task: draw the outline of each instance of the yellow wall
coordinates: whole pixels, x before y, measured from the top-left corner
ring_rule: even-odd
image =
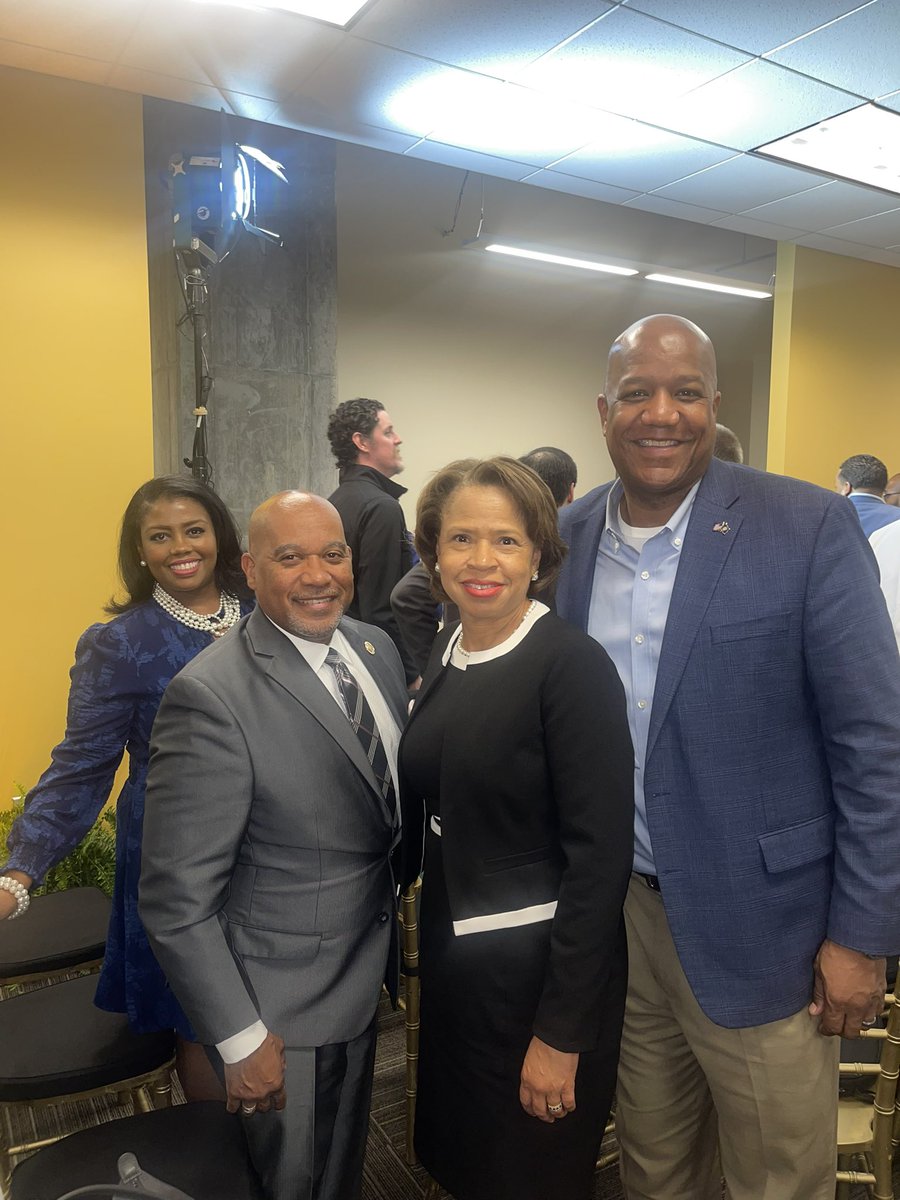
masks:
[[[102,615],[102,607],[114,588],[117,527],[125,503],[137,485],[152,474],[150,363],[141,101],[138,96],[9,69],[0,69],[0,162],[3,166],[0,199],[0,480],[0,536],[4,559],[1,627],[3,684],[0,694],[0,806],[7,804],[15,782],[34,783],[63,731],[69,671],[78,634]]]
[[[833,488],[838,465],[851,454],[870,453],[884,460],[891,474],[900,471],[900,269],[786,244],[778,249],[774,319],[768,454],[768,469]]]

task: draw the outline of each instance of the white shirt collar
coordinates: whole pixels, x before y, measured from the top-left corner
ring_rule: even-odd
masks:
[[[536,622],[549,611],[548,607],[537,600],[533,600],[521,622],[513,632],[502,643],[483,651],[471,651],[464,653],[457,649],[462,633],[462,625],[452,636],[442,656],[442,661],[445,666],[451,659],[454,666],[464,670],[469,666],[490,661],[507,653],[519,645]]]
[[[669,531],[674,548],[680,549],[683,541],[693,504],[702,479],[694,484],[682,502],[661,528]],[[623,540],[619,515],[619,507],[624,491],[621,479],[617,478],[607,494],[605,526],[603,531],[608,531],[619,541]]]

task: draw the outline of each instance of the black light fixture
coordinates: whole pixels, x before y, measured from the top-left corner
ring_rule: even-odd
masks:
[[[191,457],[183,460],[194,476],[211,485],[212,469],[208,459],[206,434],[207,402],[213,383],[203,345],[207,336],[208,272],[226,258],[244,232],[278,246],[284,245],[281,235],[258,224],[260,174],[288,183],[282,165],[257,148],[236,142],[231,134],[226,112],[221,111],[219,153],[179,151],[168,160],[172,183],[173,245],[186,312],[182,320],[190,320],[193,332],[195,388],[194,435]]]

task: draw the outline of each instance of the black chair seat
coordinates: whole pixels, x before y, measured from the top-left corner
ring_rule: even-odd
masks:
[[[84,887],[34,898],[26,914],[16,920],[0,922],[0,980],[12,979],[19,976],[57,973],[86,962],[103,958],[111,909],[109,900],[100,889]]]
[[[25,1102],[93,1090],[149,1073],[161,1067],[174,1053],[174,1033],[170,1031],[140,1035],[131,1032],[124,1014],[103,1012],[92,1004],[97,982],[97,975],[85,975],[7,999],[0,1006],[0,1102]]]
[[[118,1181],[117,1160],[122,1153],[132,1151],[145,1171],[187,1193],[195,1200],[262,1200],[263,1193],[249,1160],[237,1115],[228,1115],[222,1103],[206,1102],[182,1105],[115,1120],[71,1135],[17,1165],[12,1176],[11,1200],[54,1200],[68,1191],[84,1186]]]

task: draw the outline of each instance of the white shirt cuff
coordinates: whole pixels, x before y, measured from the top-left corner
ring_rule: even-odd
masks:
[[[260,1047],[267,1037],[268,1031],[264,1023],[260,1019],[248,1027],[215,1045],[224,1063],[230,1065],[238,1062],[247,1057]]]

